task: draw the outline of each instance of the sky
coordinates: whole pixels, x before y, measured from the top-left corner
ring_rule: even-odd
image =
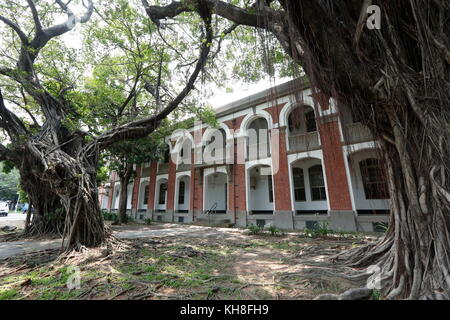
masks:
[[[222,106],[240,99],[273,87],[275,85],[279,85],[292,79],[289,78],[275,78],[275,83],[268,78],[259,81],[251,84],[247,84],[242,82],[238,82],[234,83],[232,92],[227,92],[226,89],[221,90],[219,89],[216,94],[207,100],[214,110]]]

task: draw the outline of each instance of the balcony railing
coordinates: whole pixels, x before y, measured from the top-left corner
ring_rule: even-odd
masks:
[[[247,146],[247,155],[246,159],[249,161],[254,160],[264,159],[270,157],[271,153],[270,152],[270,147],[269,142],[263,142],[261,143],[249,143]]]
[[[314,132],[310,132],[302,134],[295,135],[289,136],[289,151],[292,152],[301,152],[319,149],[320,147],[318,132],[316,131]]]
[[[373,137],[368,127],[359,122],[355,123],[354,123],[346,125],[345,128],[344,141],[347,143],[356,143],[368,141],[373,140]]]
[[[182,163],[177,165],[177,171],[179,172],[183,171],[187,171],[191,169],[192,165],[193,164],[188,164]]]

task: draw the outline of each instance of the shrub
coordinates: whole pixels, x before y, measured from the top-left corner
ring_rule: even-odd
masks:
[[[323,237],[327,236],[331,231],[328,227],[328,222],[324,221],[325,222],[318,223],[313,227],[315,228],[308,229],[310,228],[305,228],[304,231],[305,235],[312,238]]]
[[[270,225],[267,229],[270,233],[273,236],[277,236],[275,235],[281,234],[281,231],[275,227],[271,225],[271,227]]]
[[[257,235],[261,233],[262,232],[262,228],[260,226],[256,225],[251,225],[246,228],[250,231],[250,234],[255,235]]]
[[[144,223],[147,225],[151,225],[152,223],[152,219],[148,218],[146,218],[145,220],[144,218]]]
[[[117,215],[114,213],[109,212],[105,210],[102,210],[103,219],[106,221],[116,221],[117,219]]]

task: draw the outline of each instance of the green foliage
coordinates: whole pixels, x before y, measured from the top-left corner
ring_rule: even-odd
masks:
[[[261,226],[255,225],[250,225],[246,228],[251,232],[248,232],[252,235],[258,235],[262,233],[263,232],[263,228],[259,227]]]
[[[0,162],[0,200],[7,201],[13,201],[17,200],[19,188],[18,187],[20,177],[18,172],[10,162]]]
[[[276,236],[281,234],[282,233],[279,229],[274,226],[273,227],[272,225],[267,228],[267,229],[272,236]]]
[[[106,221],[117,221],[117,214],[111,212],[105,211],[107,210],[102,210],[103,219]]]
[[[152,223],[152,219],[148,218],[147,217],[144,221],[145,224],[147,225],[151,225]]]
[[[381,300],[383,299],[382,296],[381,292],[375,289],[373,289],[371,295],[372,300]]]
[[[329,228],[329,223],[325,221],[324,221],[316,224],[315,227],[308,229],[310,228],[304,228],[304,232],[306,236],[313,238],[322,237],[324,237],[330,234],[331,232],[331,230]]]

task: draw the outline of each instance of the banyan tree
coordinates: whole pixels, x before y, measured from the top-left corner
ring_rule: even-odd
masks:
[[[360,268],[375,265],[381,270],[379,274],[383,291],[388,298],[421,298],[450,299],[450,149],[449,145],[450,129],[450,3],[445,0],[373,1],[289,0],[258,0],[250,4],[239,6],[234,2],[215,0],[194,0],[174,1],[162,6],[153,6],[143,0],[148,16],[159,25],[166,19],[176,19],[179,14],[201,14],[205,9],[232,22],[235,27],[241,25],[262,30],[273,35],[293,61],[305,71],[316,93],[327,100],[331,97],[340,105],[347,105],[371,131],[379,143],[386,168],[390,197],[390,225],[383,239],[377,243],[354,250],[343,255],[349,265]]]
[[[0,130],[7,135],[6,143],[0,144],[0,161],[8,161],[17,167],[20,173],[21,184],[35,210],[33,222],[29,227],[29,232],[36,233],[59,230],[64,236],[64,245],[66,249],[97,246],[103,243],[107,237],[98,201],[96,174],[100,152],[118,142],[145,137],[154,131],[161,123],[183,100],[191,91],[207,60],[212,41],[211,14],[208,10],[202,10],[200,24],[203,31],[197,59],[190,66],[190,72],[178,94],[172,94],[157,110],[153,115],[117,125],[96,134],[72,124],[73,120],[83,116],[77,112],[76,102],[66,94],[74,88],[66,87],[55,88],[41,81],[42,77],[36,65],[44,48],[60,36],[74,29],[76,25],[86,23],[91,19],[94,9],[94,3],[90,0],[85,3],[84,14],[78,17],[64,1],[58,0],[40,11],[35,1],[27,0],[25,5],[16,3],[18,16],[7,16],[0,12],[0,23],[5,24],[12,38],[11,50],[3,61],[14,62],[0,66],[0,75],[5,85],[0,88]],[[5,101],[3,91],[8,86],[15,87],[23,96],[21,108],[23,113],[15,113]],[[51,23],[46,15],[50,12],[62,12],[67,16],[66,20],[58,24],[46,26]],[[32,16],[31,25],[20,19],[23,15],[23,9]],[[25,105],[30,98],[36,107],[32,111]],[[158,85],[146,82],[144,86],[152,88]],[[133,100],[136,90],[132,91],[128,100]],[[22,114],[28,115],[27,122]],[[37,114],[42,120],[37,122]],[[18,52],[17,56],[13,56],[14,51]],[[38,4],[47,6],[47,2]]]

